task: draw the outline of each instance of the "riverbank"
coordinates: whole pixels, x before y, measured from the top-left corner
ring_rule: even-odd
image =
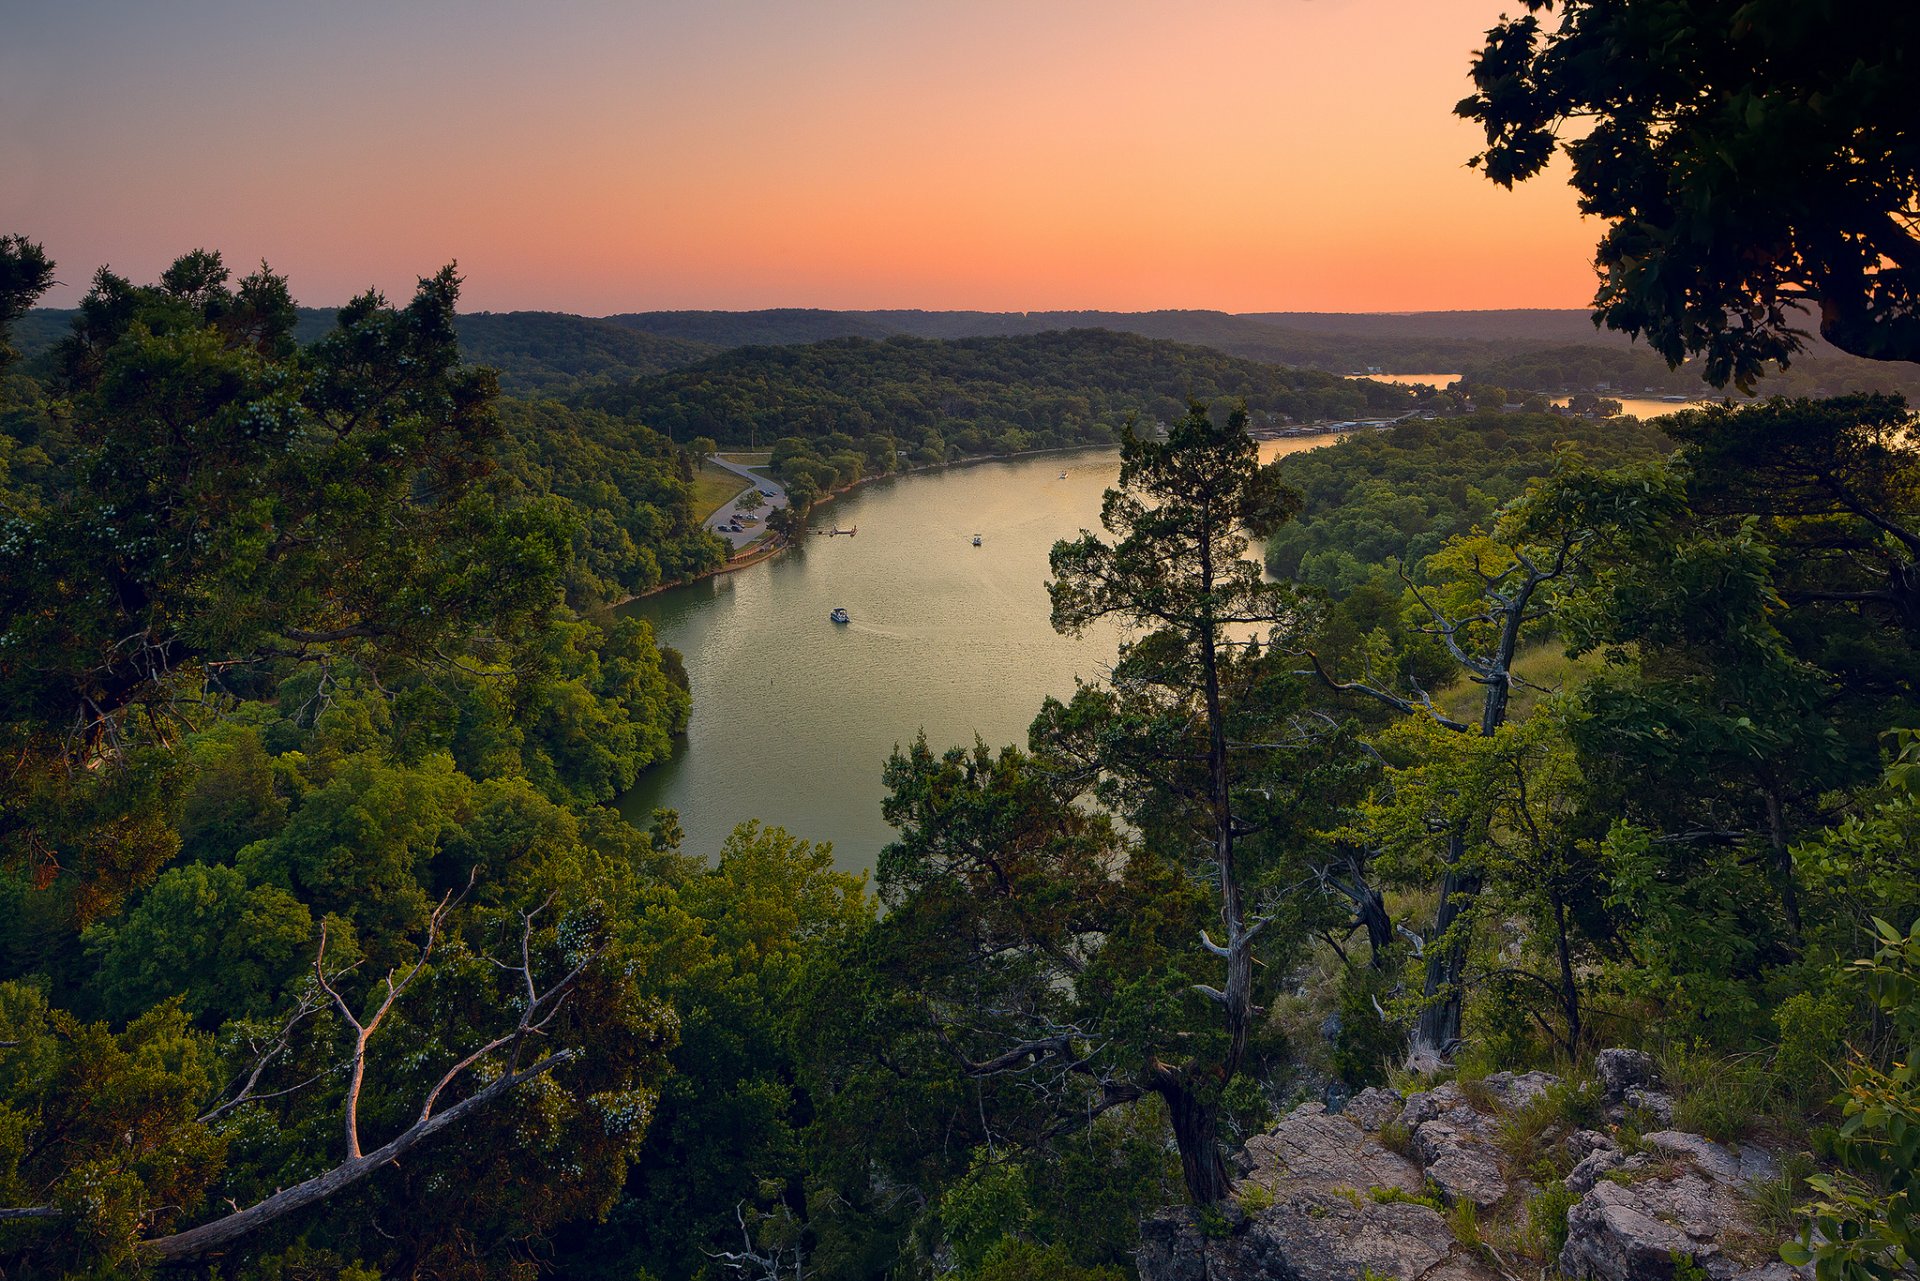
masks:
[[[1118,444],[1084,444],[1002,454],[980,455],[863,476],[850,484],[823,494],[809,510],[810,514],[874,481],[938,472],[991,462],[1007,462],[1046,455],[1081,453],[1116,449]],[[793,540],[770,534],[766,543],[753,544],[715,569],[684,579],[662,583],[643,592],[628,595],[611,603],[616,608],[677,588],[691,585],[763,563],[792,545]]]

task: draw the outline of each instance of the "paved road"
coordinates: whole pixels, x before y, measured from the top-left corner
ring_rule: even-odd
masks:
[[[758,491],[770,491],[773,497],[762,497],[762,505],[749,516],[740,511],[739,504],[747,496],[746,492],[725,504],[706,520],[705,527],[727,540],[736,552],[764,531],[764,519],[771,510],[788,506],[788,499],[784,487],[767,475],[715,454],[710,461],[716,466],[738,474],[753,484]],[[732,523],[741,523],[741,528],[734,531],[725,527]]]

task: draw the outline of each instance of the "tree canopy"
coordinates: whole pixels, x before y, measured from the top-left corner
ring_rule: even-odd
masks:
[[[1786,363],[1806,342],[1799,325],[1816,316],[1821,336],[1844,351],[1876,360],[1920,361],[1920,145],[1911,126],[1910,87],[1920,75],[1920,12],[1902,0],[1526,0],[1526,13],[1495,25],[1473,64],[1475,91],[1457,110],[1485,126],[1488,148],[1474,160],[1492,180],[1508,186],[1537,176],[1558,151],[1568,155],[1582,211],[1607,222],[1597,253],[1596,319],[1645,339],[1673,365],[1699,353],[1711,382],[1749,387],[1768,362]]]

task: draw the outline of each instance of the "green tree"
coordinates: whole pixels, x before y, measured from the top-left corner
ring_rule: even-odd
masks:
[[[1224,971],[1219,981],[1192,985],[1215,1009],[1224,1035],[1216,1049],[1183,1055],[1168,1043],[1154,1047],[1145,1082],[1168,1106],[1190,1197],[1204,1205],[1226,1196],[1228,1180],[1219,1144],[1219,1091],[1243,1069],[1254,1030],[1257,941],[1294,908],[1274,890],[1273,872],[1298,850],[1284,848],[1304,808],[1298,788],[1308,768],[1280,765],[1287,753],[1313,748],[1317,735],[1291,720],[1290,680],[1260,647],[1262,638],[1284,649],[1300,643],[1308,622],[1306,605],[1290,587],[1265,581],[1258,563],[1245,557],[1250,537],[1267,534],[1297,512],[1300,498],[1259,465],[1243,408],[1217,424],[1199,403],[1161,441],[1127,432],[1118,487],[1106,492],[1101,516],[1111,544],[1090,533],[1054,546],[1050,587],[1056,629],[1077,634],[1099,619],[1114,618],[1142,630],[1124,645],[1109,689],[1082,688],[1068,706],[1050,702],[1035,729],[1037,744],[1108,777],[1105,794],[1173,867],[1193,866],[1214,894],[1221,938],[1202,930],[1199,943]]]
[[[40,245],[20,235],[0,235],[0,373],[18,355],[7,342],[11,327],[53,283],[54,266]]]
[[[1904,0],[1650,0],[1527,0],[1526,13],[1496,24],[1473,64],[1475,91],[1456,110],[1485,125],[1488,147],[1474,162],[1502,186],[1534,177],[1564,148],[1583,212],[1607,222],[1595,259],[1601,273],[1595,320],[1645,338],[1672,365],[1702,353],[1709,381],[1749,387],[1769,360],[1784,364],[1805,342],[1795,325],[1802,313],[1817,313],[1821,335],[1843,351],[1878,360],[1920,361],[1920,150],[1914,146],[1908,95],[1920,42],[1920,13]],[[1551,30],[1541,17],[1558,7]]]

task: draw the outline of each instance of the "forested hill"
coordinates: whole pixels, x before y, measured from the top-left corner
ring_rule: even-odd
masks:
[[[642,331],[615,322],[556,312],[469,312],[456,317],[455,327],[465,361],[499,370],[504,389],[517,394],[576,391],[584,384],[653,373],[696,362],[720,350],[716,345]],[[43,308],[29,311],[15,324],[13,343],[28,360],[42,358],[70,332],[75,310]],[[338,309],[301,307],[293,336],[303,345],[316,341],[333,328]]]
[[[1593,338],[1584,312],[1502,313],[1423,313],[1421,317],[1358,315],[1333,317],[1299,313],[1305,323],[1293,327],[1277,316],[1249,316],[1209,310],[980,312],[976,311],[775,309],[749,312],[667,311],[615,315],[607,320],[656,335],[710,343],[721,346],[801,344],[846,337],[882,338],[900,336],[939,339],[1018,336],[1068,329],[1098,328],[1201,345],[1253,359],[1346,372],[1372,364],[1406,371],[1453,370],[1494,353],[1491,344],[1512,341],[1515,315],[1552,317],[1545,330],[1561,341]],[[1317,323],[1325,319],[1343,322],[1328,329]],[[1484,327],[1476,322],[1482,316],[1499,318]],[[1404,322],[1424,317],[1433,323],[1409,325]]]
[[[509,393],[568,394],[690,365],[725,350],[747,346],[802,345],[835,339],[908,337],[939,340],[1026,336],[1062,330],[1098,328],[1201,346],[1244,359],[1346,373],[1371,367],[1401,373],[1446,372],[1518,392],[1599,390],[1690,395],[1710,391],[1691,367],[1671,371],[1659,356],[1615,331],[1595,330],[1586,309],[1424,312],[1400,314],[1274,312],[1240,315],[1205,310],[998,312],[969,311],[777,309],[745,312],[669,311],[624,314],[598,319],[557,312],[480,312],[460,315],[455,322],[467,361],[497,368]],[[1766,394],[1814,395],[1873,390],[1920,396],[1920,378],[1909,367],[1847,357],[1815,339],[1788,371],[1771,373],[1759,389]],[[70,331],[73,310],[35,308],[16,322],[13,341],[32,364]],[[332,327],[335,308],[301,308],[296,338],[309,343]]]
[[[640,422],[683,442],[702,435],[730,445],[768,445],[780,438],[889,433],[918,461],[1108,440],[1131,413],[1149,422],[1180,417],[1188,400],[1244,400],[1257,420],[1276,415],[1305,420],[1401,412],[1413,403],[1404,389],[1308,370],[1279,368],[1200,347],[1100,330],[1077,329],[1026,336],[951,340],[846,338],[798,346],[765,346],[734,350],[689,367],[586,394],[585,403]]]

